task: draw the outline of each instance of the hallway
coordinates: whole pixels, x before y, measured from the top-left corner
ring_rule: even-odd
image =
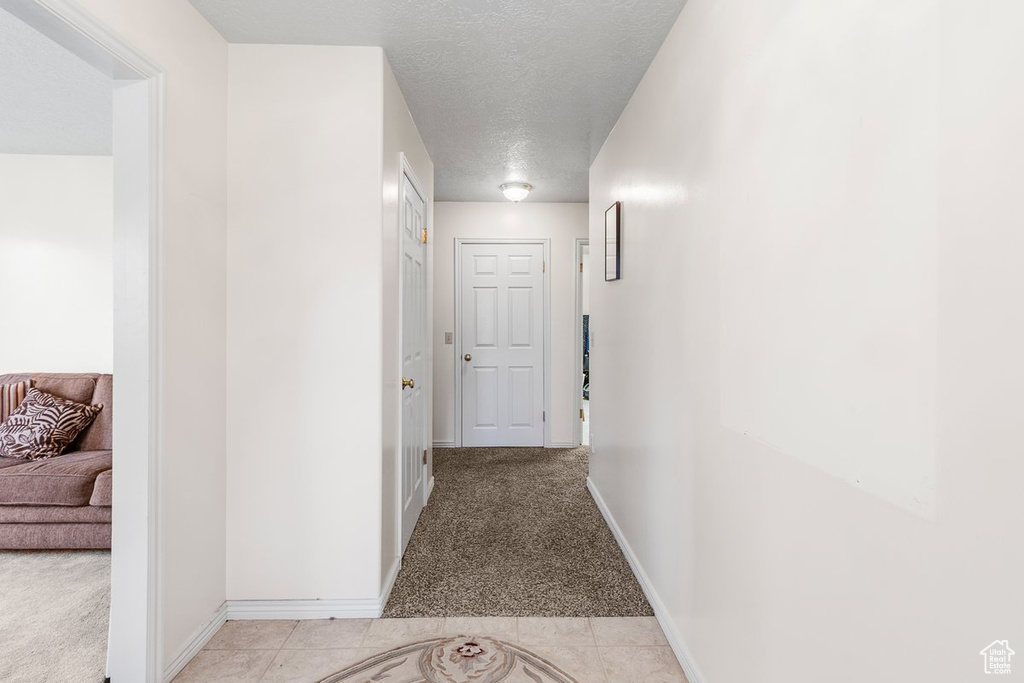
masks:
[[[307,681],[311,683],[622,683],[754,683],[979,682],[1023,666],[1024,448],[1017,427],[1024,412],[1024,202],[1024,2],[667,0],[409,2],[404,0],[0,0],[0,156],[0,282],[8,331],[0,351],[0,489],[0,545],[33,554],[0,559],[0,683],[123,683]],[[26,373],[111,376],[109,397],[78,383],[44,409],[28,392],[48,392]],[[109,571],[65,572],[67,560],[95,549],[78,534],[110,546]],[[111,431],[100,456],[81,456],[91,431]],[[54,626],[70,609],[96,617]],[[87,181],[47,169],[87,169]],[[31,50],[28,32],[54,50]],[[90,79],[115,85],[88,95]]]
[[[654,614],[586,486],[589,460],[589,449],[497,448],[434,449],[436,487],[415,528],[383,616],[388,617],[533,616],[588,617],[640,617]]]

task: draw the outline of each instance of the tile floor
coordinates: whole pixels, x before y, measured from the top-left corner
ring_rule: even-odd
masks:
[[[475,633],[513,642],[546,659],[582,683],[687,683],[685,678],[656,620],[650,617],[626,618],[545,618],[484,617],[480,618],[437,618],[282,621],[229,621],[175,679],[175,683],[312,683],[355,662],[399,645],[440,636]]]

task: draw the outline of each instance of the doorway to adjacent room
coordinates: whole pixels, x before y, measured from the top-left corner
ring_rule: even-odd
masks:
[[[117,404],[117,417],[105,424],[99,450],[109,449],[117,476],[99,476],[80,514],[76,523],[89,526],[99,513],[84,508],[108,508],[113,538],[58,538],[48,545],[30,534],[19,547],[23,557],[46,564],[45,552],[90,548],[94,556],[106,546],[112,550],[99,569],[89,564],[85,555],[75,556],[75,562],[51,563],[50,570],[65,571],[74,567],[91,573],[98,591],[109,587],[109,638],[106,629],[106,615],[91,614],[103,623],[88,653],[71,663],[75,680],[104,676],[118,680],[158,680],[161,623],[159,617],[160,508],[158,422],[161,416],[160,301],[159,287],[164,70],[72,3],[53,0],[0,0],[0,9],[10,13],[0,42],[7,46],[15,32],[29,37],[55,58],[77,60],[105,78],[110,156],[106,171],[112,196],[107,199],[112,208],[110,262],[93,266],[106,273],[111,308],[113,385],[112,400],[96,398],[103,391],[87,392],[91,380],[110,389],[110,367],[83,367],[91,362],[69,354],[62,361],[83,364],[82,370],[101,370],[98,380],[83,375],[76,402]],[[52,672],[55,660],[36,641],[23,648],[17,665],[21,675],[35,676],[33,666]],[[80,620],[76,605],[105,605],[107,600],[77,601],[78,595],[54,602],[54,615],[63,610],[65,615],[51,623],[64,627]],[[10,237],[30,249],[53,247],[66,259],[69,240],[54,243],[38,232]],[[71,99],[58,97],[43,120],[52,120],[52,108],[67,107],[79,118],[69,132],[81,129],[86,112]],[[36,277],[8,288],[12,297],[28,298],[39,283]],[[47,588],[39,584],[48,573],[37,566],[28,578],[41,580],[25,586],[22,597]],[[81,298],[84,287],[67,286],[59,311]],[[46,73],[20,90],[27,99],[45,89]],[[16,116],[18,104],[10,88],[5,87],[4,116]],[[10,77],[23,78],[28,71],[16,60],[6,60]],[[50,278],[62,271],[55,257],[42,274]],[[7,125],[4,133],[23,134],[27,128]],[[13,367],[14,374],[46,369],[35,367]],[[72,79],[67,92],[81,91],[82,82]],[[66,79],[74,67],[50,71]],[[61,643],[59,635],[50,631],[48,643]],[[62,317],[74,334],[82,331]],[[81,444],[92,444],[87,433],[83,433]],[[4,559],[14,563],[18,558],[13,554]],[[63,337],[74,345],[73,333]],[[68,578],[62,585],[76,585]],[[70,636],[77,646],[83,641]]]
[[[591,345],[590,312],[590,248],[589,239],[577,238],[575,242],[576,286],[576,300],[574,321],[576,332],[576,361],[575,365],[577,380],[576,402],[579,419],[575,441],[582,446],[589,446],[591,442],[590,389],[590,349]]]

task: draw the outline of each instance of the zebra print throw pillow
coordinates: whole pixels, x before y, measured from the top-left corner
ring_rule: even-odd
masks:
[[[3,423],[24,399],[30,387],[30,380],[10,384],[0,385],[0,423]]]
[[[4,423],[0,425],[0,456],[24,458],[34,460],[59,456],[92,421],[103,408],[102,404],[90,406],[65,399],[31,388],[24,399]]]

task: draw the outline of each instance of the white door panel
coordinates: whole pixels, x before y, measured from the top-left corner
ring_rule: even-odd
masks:
[[[463,446],[544,446],[544,248],[542,244],[463,244],[460,251],[461,285],[460,297],[461,325],[461,346],[462,410]]]
[[[426,411],[426,284],[425,251],[422,236],[425,220],[425,205],[408,178],[403,175],[402,224],[403,265],[402,270],[402,357],[403,380],[411,380],[413,385],[402,389],[402,444],[401,461],[402,549],[406,546],[422,508],[424,499],[425,469],[423,459],[426,447],[425,415]]]

